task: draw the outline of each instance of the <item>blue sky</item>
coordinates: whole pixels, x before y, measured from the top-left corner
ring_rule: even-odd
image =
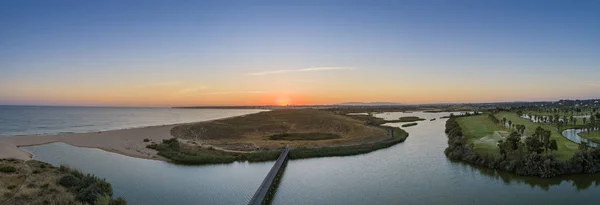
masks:
[[[303,104],[323,104],[347,101],[390,101],[410,103],[510,101],[515,100],[548,100],[566,98],[592,98],[600,96],[600,3],[589,1],[326,1],[279,2],[275,1],[57,1],[2,1],[0,5],[0,94],[0,104],[133,105],[166,105],[258,104],[285,99]],[[180,97],[172,93],[187,93]]]

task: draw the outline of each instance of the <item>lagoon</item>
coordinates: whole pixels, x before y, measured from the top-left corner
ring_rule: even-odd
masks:
[[[600,182],[600,174],[568,176],[550,179],[543,179],[532,177],[522,177],[507,173],[476,167],[463,163],[448,161],[443,152],[447,145],[447,138],[444,132],[445,118],[434,121],[423,121],[416,126],[404,128],[410,135],[406,141],[389,148],[357,156],[317,158],[289,161],[272,204],[569,204],[575,201],[581,204],[593,204],[600,200],[600,191],[597,187]],[[183,166],[157,161],[132,158],[95,149],[73,147],[62,143],[25,148],[35,154],[36,159],[52,163],[56,165],[65,164],[105,178],[115,186],[115,195],[124,197],[132,204],[245,204],[252,196],[274,162],[258,163],[237,163],[222,165],[196,166]],[[384,113],[375,115],[390,120],[405,116],[416,116],[427,119],[446,116],[450,113]],[[399,126],[403,123],[392,123],[391,126]]]

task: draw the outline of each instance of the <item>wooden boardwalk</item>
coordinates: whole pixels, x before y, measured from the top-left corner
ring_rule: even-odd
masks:
[[[284,170],[288,160],[289,149],[286,147],[281,153],[278,159],[269,172],[258,189],[249,203],[249,205],[259,205],[266,204],[270,201],[270,197],[274,196],[275,189],[277,184],[278,184],[280,175],[282,174]]]

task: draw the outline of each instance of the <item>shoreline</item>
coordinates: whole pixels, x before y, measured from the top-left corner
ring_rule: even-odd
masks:
[[[48,135],[20,135],[0,138],[0,159],[5,158],[14,158],[21,159],[26,161],[35,159],[35,155],[21,148],[35,146],[61,142],[76,147],[97,149],[139,159],[145,159],[177,163],[179,161],[160,155],[158,150],[148,148],[147,145],[156,143],[160,144],[165,140],[175,138],[171,133],[171,129],[178,126],[241,117],[255,113],[233,116],[201,121],[193,122],[130,128],[106,131],[81,133],[68,133]],[[365,153],[390,146],[404,141],[408,135],[404,130],[397,128],[406,134],[405,136],[399,136],[389,135],[384,138],[367,142],[348,144],[343,146],[302,148],[295,151],[296,158],[307,158],[329,156],[344,156]],[[210,146],[225,153],[247,153],[225,149],[220,147]],[[252,153],[253,154],[259,155],[262,153]]]
[[[170,161],[170,160],[158,155],[158,151],[151,149],[145,147],[153,142],[159,143],[163,141],[161,140],[174,138],[171,134],[171,129],[177,126],[225,119],[245,116],[250,114],[240,115],[218,118],[208,120],[183,123],[137,127],[105,131],[78,133],[68,133],[44,135],[17,135],[5,137],[0,137],[0,159],[7,158],[15,158],[25,160],[30,160],[34,159],[34,154],[20,148],[61,142],[72,146],[86,148],[92,148],[136,158],[163,161]],[[149,139],[149,142],[144,142],[145,139]]]

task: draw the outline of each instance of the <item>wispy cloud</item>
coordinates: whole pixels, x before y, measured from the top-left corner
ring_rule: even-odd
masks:
[[[251,73],[249,73],[249,75],[258,76],[270,75],[277,74],[289,73],[302,72],[324,71],[341,70],[349,70],[356,69],[353,67],[309,67],[311,68],[295,69],[281,70],[267,71]]]
[[[209,95],[220,95],[237,94],[262,94],[266,92],[264,91],[227,91],[223,92],[214,92],[204,93],[202,94]]]
[[[208,88],[207,86],[198,86],[200,87],[186,88],[182,89],[176,92],[176,94],[186,94],[198,92],[202,90],[204,90]]]

